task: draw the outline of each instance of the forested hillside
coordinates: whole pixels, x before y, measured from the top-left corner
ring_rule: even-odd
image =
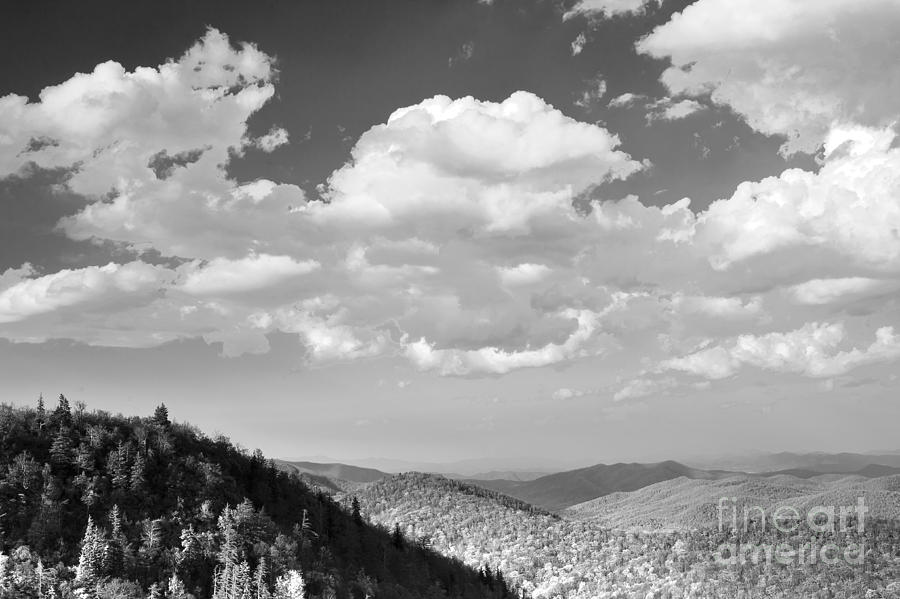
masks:
[[[506,583],[524,589],[535,598],[587,599],[592,598],[723,598],[756,597],[813,598],[900,598],[900,527],[896,521],[870,521],[863,533],[815,534],[803,529],[786,539],[770,529],[753,529],[735,538],[731,531],[713,528],[668,532],[614,530],[590,521],[571,521],[529,506],[519,501],[437,476],[413,473],[378,481],[360,491],[358,498],[363,516],[377,523],[399,523],[408,536],[469,564],[501,572]],[[862,542],[867,551],[861,564],[781,563],[772,560],[730,565],[713,559],[722,543],[774,546],[784,542],[796,547],[833,542],[843,547]]]
[[[864,499],[870,517],[889,520],[900,520],[900,476],[895,475],[877,478],[868,478],[861,476],[826,475],[804,478],[788,475],[760,477],[737,476],[715,481],[680,478],[651,485],[634,492],[615,493],[573,506],[564,512],[568,518],[588,519],[600,525],[617,528],[644,528],[689,529],[718,526],[718,500],[724,496],[737,506],[760,506],[770,514],[779,506],[793,506],[804,512],[814,506],[838,506],[855,504],[860,496]]]
[[[41,401],[36,408],[0,408],[0,598],[174,599],[262,599],[412,597],[500,598],[508,591],[495,580],[389,530],[366,524],[358,513],[343,508],[325,494],[313,492],[296,477],[280,471],[258,451],[250,454],[237,448],[225,437],[210,439],[192,427],[172,422],[163,405],[149,418],[115,416],[101,412],[90,412],[60,396],[58,406],[48,410]]]

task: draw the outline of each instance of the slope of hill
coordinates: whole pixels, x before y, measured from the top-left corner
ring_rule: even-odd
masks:
[[[652,484],[681,477],[709,480],[733,475],[728,472],[698,470],[673,461],[666,461],[652,464],[630,463],[619,463],[611,465],[600,464],[585,468],[552,474],[529,481],[491,480],[469,480],[473,484],[498,491],[551,511],[563,509],[582,502],[616,492],[637,490]]]
[[[694,480],[683,477],[651,485],[636,491],[615,493],[572,506],[564,512],[566,517],[592,521],[603,526],[626,529],[694,529],[704,527],[717,527],[719,522],[719,503],[721,498],[728,498],[724,519],[725,526],[731,522],[732,506],[737,506],[738,518],[743,518],[743,508],[760,507],[770,513],[780,505],[796,507],[802,515],[813,506],[855,506],[858,497],[864,497],[871,518],[892,519],[900,518],[900,476],[896,475],[882,478],[867,478],[859,476],[828,475],[806,478],[784,475],[762,477],[745,475],[716,480]]]
[[[340,463],[320,463],[300,461],[291,461],[277,460],[276,464],[285,471],[324,477],[334,480],[340,480],[358,483],[370,483],[384,478],[389,475],[376,469],[359,467]]]
[[[237,449],[226,437],[209,438],[187,425],[172,423],[163,405],[152,418],[128,418],[71,407],[62,395],[56,410],[14,408],[0,404],[0,581],[0,599],[29,599],[40,597],[107,599],[143,599],[147,596],[166,599],[264,597],[275,599],[343,598],[372,596],[397,598],[446,596],[497,599],[503,595],[495,580],[381,528],[370,525],[322,493],[313,492],[296,476],[280,472],[259,451],[249,454]]]
[[[877,590],[876,597],[893,597],[887,587],[900,578],[900,526],[879,529],[877,546],[873,531],[866,541],[874,550],[867,555],[866,567],[828,567],[821,564],[806,565],[800,577],[796,566],[762,562],[733,569],[716,564],[714,557],[720,544],[727,540],[714,529],[656,532],[611,530],[591,520],[567,520],[473,486],[432,475],[408,473],[379,481],[362,489],[358,497],[363,517],[383,526],[396,526],[417,542],[476,567],[486,565],[492,571],[500,571],[504,579],[538,599],[564,598],[569,599],[644,597],[698,597],[731,599],[742,596],[758,596],[763,586],[766,596],[799,598],[829,596],[864,597],[867,589]],[[797,537],[797,543],[810,542],[810,537]],[[841,539],[860,541],[853,533]],[[784,538],[768,538],[769,542],[783,542]]]

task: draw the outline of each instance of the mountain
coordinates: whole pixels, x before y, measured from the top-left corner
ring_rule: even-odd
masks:
[[[297,475],[280,471],[260,453],[237,449],[225,436],[208,437],[189,425],[171,422],[164,405],[151,417],[129,417],[71,407],[62,395],[56,408],[48,411],[41,400],[37,408],[0,407],[0,599],[31,599],[42,597],[105,599],[266,597],[277,599],[457,597],[476,599],[502,599],[512,592],[491,577],[407,540],[400,532],[368,524],[351,508],[342,507],[328,495],[311,490]]]
[[[505,472],[516,474],[509,477],[513,479],[524,473],[523,479],[533,472],[539,476],[570,469],[583,465],[583,460],[578,462],[558,460],[542,457],[476,458],[445,462],[406,460],[372,457],[349,459],[335,459],[324,456],[313,456],[287,459],[282,461],[291,462],[338,463],[377,470],[388,473],[423,472],[463,478],[491,478],[490,473],[501,474]],[[481,476],[484,472],[488,476]]]
[[[370,468],[365,468],[339,463],[319,463],[303,461],[292,461],[277,460],[276,463],[278,467],[288,472],[313,475],[330,479],[359,483],[370,483],[389,476],[384,472]]]
[[[870,465],[879,465],[900,468],[900,453],[850,453],[846,452],[840,453],[814,452],[806,453],[779,452],[762,454],[731,456],[714,460],[691,460],[690,462],[700,468],[717,468],[729,470],[760,473],[793,470],[804,470],[822,474],[828,473],[837,474],[852,474]]]
[[[796,564],[772,562],[747,563],[740,570],[719,566],[714,560],[723,538],[715,528],[684,529],[672,532],[612,530],[593,518],[568,519],[474,485],[429,474],[408,473],[380,480],[360,490],[357,496],[362,515],[372,523],[405,531],[410,540],[470,565],[501,573],[504,581],[538,599],[575,599],[631,597],[700,597],[730,599],[757,596],[762,583],[767,597],[863,597],[870,588],[874,597],[890,597],[899,588],[889,586],[900,578],[900,527],[896,522],[868,528],[860,535],[852,531],[839,537],[802,531],[789,540],[801,544],[815,542],[864,542],[874,549],[868,553],[866,567],[837,567],[816,563],[804,565],[800,576]],[[787,540],[774,534],[771,528],[755,538],[762,544],[773,545]],[[652,486],[719,482],[681,478]],[[769,486],[774,479],[749,479]]]
[[[500,480],[469,480],[475,485],[498,491],[551,511],[560,510],[585,501],[620,491],[633,491],[655,483],[680,477],[696,479],[715,479],[734,474],[729,472],[700,470],[672,461],[649,464],[633,463],[600,464],[586,468],[556,473],[528,481]]]
[[[767,476],[738,475],[716,480],[700,480],[683,477],[654,484],[632,492],[617,492],[569,507],[564,513],[566,517],[593,522],[602,526],[620,529],[694,529],[706,527],[718,528],[720,499],[726,498],[724,524],[731,523],[733,505],[737,507],[738,518],[743,518],[743,508],[761,507],[769,514],[778,506],[789,505],[800,510],[801,515],[814,506],[856,506],[857,498],[863,496],[870,518],[893,520],[900,518],[900,474],[874,479],[856,475],[847,476],[831,474],[805,478],[783,474]]]

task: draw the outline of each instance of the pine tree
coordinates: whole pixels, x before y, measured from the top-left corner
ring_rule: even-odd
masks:
[[[404,545],[404,541],[402,533],[400,529],[399,524],[395,524],[391,537],[391,541],[394,547],[402,550]]]
[[[54,425],[59,426],[67,426],[71,424],[72,418],[71,409],[67,398],[63,394],[59,394],[59,401],[58,405],[54,411],[52,420]]]
[[[158,583],[153,583],[149,590],[148,599],[164,599],[163,591],[162,590]]]
[[[118,505],[114,505],[108,514],[108,519],[111,529],[110,537],[105,546],[103,564],[103,571],[107,576],[116,577],[121,577],[124,573],[124,554],[125,546],[127,542],[122,530],[121,514]]]
[[[72,444],[69,436],[69,432],[67,428],[63,427],[56,434],[50,448],[50,453],[51,461],[56,465],[64,467],[70,464],[72,460]]]
[[[41,392],[38,402],[36,411],[35,420],[36,426],[39,434],[42,433],[46,422],[46,413],[44,401],[42,393]]]
[[[92,598],[96,596],[96,586],[101,574],[103,555],[103,540],[102,535],[95,525],[91,517],[89,517],[82,543],[82,547],[76,572],[75,583],[81,597]]]
[[[351,503],[352,517],[354,523],[358,526],[363,526],[363,521],[360,510],[360,505],[358,499],[354,496]]]
[[[268,565],[264,557],[260,559],[254,575],[253,596],[254,599],[270,599],[271,596],[268,590],[267,577],[268,579]]]
[[[142,453],[138,452],[135,456],[134,461],[132,465],[130,477],[130,488],[132,492],[139,493],[143,491],[146,485],[146,480],[145,476],[146,472],[146,463]]]
[[[171,424],[167,407],[162,403],[155,410],[153,418],[153,422],[157,425],[165,429],[169,428]]]

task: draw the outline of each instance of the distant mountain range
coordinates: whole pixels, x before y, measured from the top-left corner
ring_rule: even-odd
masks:
[[[679,462],[597,464],[589,467],[547,474],[534,470],[497,470],[471,476],[450,472],[442,473],[449,478],[460,479],[482,488],[501,493],[546,510],[558,511],[616,493],[626,493],[640,490],[662,482],[680,479],[703,481],[715,481],[737,477],[750,478],[789,477],[800,480],[814,479],[824,474],[853,475],[865,478],[874,478],[900,474],[900,454],[828,454],[822,453],[800,454],[781,453],[755,457],[743,463],[752,466],[746,470],[706,469],[689,466]],[[351,492],[364,485],[388,478],[393,474],[377,469],[334,462],[292,461],[281,460],[277,462],[280,469],[302,475],[308,485],[330,492]],[[773,466],[761,471],[759,466]]]

